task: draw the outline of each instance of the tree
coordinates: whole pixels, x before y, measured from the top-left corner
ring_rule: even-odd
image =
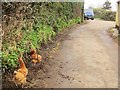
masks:
[[[111,2],[108,1],[110,0],[107,0],[103,5],[103,9],[108,9],[109,11],[112,7],[111,6]]]
[[[93,9],[92,5],[91,7],[90,5],[89,9]]]

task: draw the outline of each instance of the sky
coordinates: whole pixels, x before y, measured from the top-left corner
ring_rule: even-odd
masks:
[[[87,9],[87,8],[92,6],[93,7],[102,7],[102,6],[105,2],[106,1],[108,0],[85,0],[85,9]],[[119,0],[109,0],[111,3],[112,9],[110,10],[115,11],[116,11],[117,7],[117,1]]]

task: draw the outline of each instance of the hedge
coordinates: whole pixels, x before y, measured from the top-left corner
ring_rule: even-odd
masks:
[[[68,27],[73,24],[77,23],[81,23],[83,20],[83,3],[81,2],[78,3],[74,2],[75,3],[69,2],[37,2],[27,3],[13,2],[5,3],[6,2],[2,3],[2,9],[3,17],[2,15],[3,21],[2,21],[4,33],[3,39],[2,56],[2,66],[4,70],[9,70],[14,68],[17,67],[18,64],[17,59],[19,55],[19,52],[24,52],[24,53],[28,52],[30,47],[39,48],[37,49],[41,48],[42,43],[43,44],[47,44],[48,41],[52,41],[52,37],[55,37],[57,33],[62,31],[64,27],[65,28]]]
[[[95,17],[98,18],[109,21],[115,21],[116,13],[116,12],[109,10],[98,8],[96,9],[94,9]]]

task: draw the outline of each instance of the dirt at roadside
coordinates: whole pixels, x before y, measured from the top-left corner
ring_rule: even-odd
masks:
[[[117,31],[117,35],[113,35],[117,29],[113,27],[113,28],[108,29],[109,36],[110,35],[113,39],[114,41],[120,45],[120,36]]]
[[[35,80],[37,75],[38,74],[35,74],[39,72],[40,76],[39,78],[39,82],[41,82],[41,86],[40,84],[39,87],[43,88],[47,85],[44,84],[44,79],[46,78],[50,78],[50,76],[46,74],[51,71],[47,70],[52,67],[50,66],[54,66],[55,62],[54,64],[54,61],[52,61],[52,58],[54,58],[54,54],[56,53],[59,48],[60,42],[66,38],[64,37],[68,37],[67,36],[71,31],[71,30],[77,26],[79,25],[76,25],[78,24],[74,25],[70,27],[63,30],[63,32],[57,34],[56,37],[53,38],[51,42],[50,40],[47,45],[43,45],[41,49],[39,50],[38,49],[38,54],[39,52],[40,51],[42,52],[40,53],[42,57],[42,62],[37,64],[35,67],[31,65],[33,64],[30,62],[26,63],[26,65],[28,68],[29,72],[27,78],[27,85],[23,88],[30,88],[34,87],[34,88],[37,86],[34,86],[34,82],[30,82]],[[12,76],[13,72],[14,71],[10,71],[10,72],[3,73],[2,76],[2,87],[5,88],[22,88],[20,87],[16,87],[12,80],[13,74]],[[28,59],[28,56],[25,56],[28,54],[23,55],[27,58],[25,59]]]
[[[43,58],[44,58],[42,63],[37,65],[36,67],[29,66],[29,71],[30,71],[27,78],[28,83],[29,84],[24,87],[29,88],[79,88],[117,88],[118,86],[118,46],[108,34],[107,30],[113,26],[114,26],[114,22],[98,20],[89,20],[87,24],[85,25],[81,25],[75,26],[71,29],[68,28],[65,32],[61,34],[62,38],[59,37],[57,38],[58,42],[56,40],[56,44],[49,44],[48,47],[49,47],[47,52],[47,47],[42,49],[43,50],[42,54]],[[54,46],[50,49],[50,45]]]

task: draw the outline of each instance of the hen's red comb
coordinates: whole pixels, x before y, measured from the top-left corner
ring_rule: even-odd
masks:
[[[19,56],[18,60],[22,60],[22,58],[23,52],[20,52],[20,58]]]
[[[22,57],[20,57],[19,56],[18,61],[21,61],[22,59]]]

